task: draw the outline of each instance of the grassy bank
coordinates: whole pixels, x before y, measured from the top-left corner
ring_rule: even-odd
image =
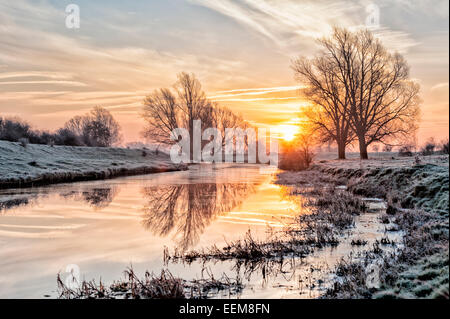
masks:
[[[25,145],[20,143],[0,141],[0,188],[7,188],[30,187],[55,183],[105,179],[119,176],[145,174],[181,170],[185,167],[171,163],[170,156],[162,152],[157,153],[147,150],[116,148],[88,147],[57,146],[29,144]]]
[[[335,280],[334,284],[323,297],[330,298],[449,298],[448,250],[449,230],[449,185],[448,156],[432,156],[419,159],[409,158],[388,158],[361,162],[357,160],[339,161],[321,161],[305,172],[283,172],[278,179],[278,183],[292,185],[309,184],[314,175],[316,181],[326,181],[341,185],[345,185],[350,192],[360,196],[383,198],[387,203],[386,214],[380,216],[384,223],[395,225],[392,229],[387,227],[385,232],[401,230],[404,234],[402,243],[395,253],[383,249],[378,244],[358,258],[349,257],[340,261],[334,270]],[[379,275],[377,287],[369,285],[367,269],[376,262]]]

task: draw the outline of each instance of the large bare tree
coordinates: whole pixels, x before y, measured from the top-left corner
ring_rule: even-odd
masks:
[[[242,119],[229,110],[219,106],[208,99],[202,89],[199,80],[192,74],[182,73],[178,74],[178,79],[173,88],[156,90],[144,99],[144,107],[143,118],[147,123],[147,127],[143,133],[146,138],[152,141],[165,144],[171,144],[175,142],[171,138],[171,132],[177,128],[184,128],[188,130],[191,141],[190,145],[193,146],[194,128],[194,120],[201,120],[202,130],[211,127],[217,127],[222,133],[223,142],[225,137],[225,128],[233,128],[242,123]],[[191,161],[193,158],[193,153],[191,147]],[[203,141],[202,144],[206,144],[209,141]]]
[[[353,141],[354,135],[351,129],[349,111],[348,97],[342,84],[337,78],[339,69],[334,60],[323,50],[318,57],[310,59],[301,57],[293,62],[292,67],[295,73],[297,80],[307,87],[302,90],[304,96],[310,101],[312,105],[304,108],[301,114],[308,119],[309,125],[317,132],[320,137],[321,142],[326,142],[335,141],[338,147],[338,155],[339,159],[345,159],[345,151],[347,146]]]
[[[333,61],[337,69],[334,73],[335,79],[345,90],[344,94],[348,100],[348,107],[352,129],[358,139],[361,159],[368,159],[367,147],[374,142],[391,143],[393,139],[405,138],[415,132],[418,120],[420,100],[419,95],[419,85],[409,79],[409,68],[405,60],[400,54],[388,52],[381,42],[370,31],[366,30],[355,32],[351,32],[345,29],[335,28],[332,37],[320,41],[325,50],[327,57]]]
[[[144,107],[143,118],[147,122],[147,126],[143,133],[147,139],[157,143],[170,144],[175,143],[171,138],[172,131],[177,128],[184,128],[188,130],[191,141],[190,141],[193,146],[194,120],[201,120],[202,126],[207,127],[212,126],[214,109],[212,103],[206,97],[197,78],[192,74],[183,73],[178,74],[177,81],[172,89],[165,88],[156,90],[144,99]],[[191,148],[191,160],[193,154]]]

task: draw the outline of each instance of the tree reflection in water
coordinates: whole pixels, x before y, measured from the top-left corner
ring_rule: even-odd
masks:
[[[15,190],[11,192],[5,192],[0,193],[0,213],[4,213],[15,208],[23,206],[34,206],[50,195],[55,193],[62,198],[85,202],[91,206],[95,210],[101,210],[109,206],[118,192],[118,188],[115,186],[94,187],[90,186],[84,186],[74,190],[66,191],[58,189],[44,188],[31,189]]]
[[[81,195],[82,195],[83,200],[93,207],[98,210],[108,207],[109,205],[117,194],[117,187],[109,187],[107,188],[96,188],[88,190],[82,191]]]
[[[143,222],[144,226],[158,236],[166,236],[173,232],[179,249],[185,250],[197,243],[205,228],[218,216],[231,210],[242,203],[247,196],[254,192],[257,184],[241,183],[226,183],[222,184],[210,183],[202,184],[189,184],[143,187],[143,193],[148,202],[144,208],[144,218]]]

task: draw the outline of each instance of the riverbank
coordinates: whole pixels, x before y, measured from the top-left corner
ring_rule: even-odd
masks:
[[[106,179],[120,176],[135,175],[183,170],[187,168],[182,165],[177,165],[172,163],[168,154],[161,152],[156,153],[150,150],[140,149],[60,146],[40,145],[32,144],[24,145],[14,142],[0,141],[0,188],[13,188],[30,187],[58,183]]]
[[[354,159],[342,161],[338,160],[323,160],[313,165],[307,172],[314,172],[319,175],[324,175],[337,181],[341,184],[347,186],[349,191],[357,195],[380,198],[384,199],[396,206],[409,209],[415,208],[430,211],[437,211],[448,216],[449,200],[449,155],[437,155],[435,156],[427,156],[416,159],[412,157],[394,157],[373,159],[365,161]],[[305,172],[284,172],[278,175],[277,184],[293,185],[307,183],[309,179],[305,179]]]
[[[403,232],[403,238],[395,253],[383,249],[379,244],[357,258],[350,256],[338,263],[332,273],[335,282],[323,297],[328,298],[448,298],[449,294],[448,250],[449,228],[448,218],[449,204],[449,155],[414,158],[388,158],[365,161],[353,160],[341,161],[331,160],[318,162],[307,171],[299,172],[284,172],[279,174],[277,183],[287,185],[304,187],[313,183],[330,182],[345,188],[350,192],[359,196],[384,199],[387,204],[386,213],[379,216],[386,226],[386,234],[392,231]],[[369,285],[367,271],[376,262],[378,286]]]

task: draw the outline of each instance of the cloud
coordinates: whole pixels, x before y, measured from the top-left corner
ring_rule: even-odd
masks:
[[[288,100],[299,99],[299,97],[274,97],[270,98],[240,98],[242,99],[236,98],[226,98],[220,99],[214,98],[214,101],[226,101],[241,102],[245,102],[264,101],[283,100]]]
[[[288,54],[301,46],[308,54],[314,46],[314,40],[321,37],[330,35],[333,26],[346,27],[352,29],[366,28],[365,24],[366,14],[366,6],[371,3],[367,1],[348,1],[344,0],[338,1],[310,0],[296,1],[288,0],[189,0],[193,3],[204,6],[231,18],[246,26],[272,41],[278,47]],[[409,33],[401,30],[393,30],[384,25],[374,31],[377,36],[383,40],[387,47],[403,53],[419,43],[413,40]]]
[[[449,82],[445,82],[443,83],[439,83],[435,85],[432,88],[431,86],[431,91],[443,90],[447,90],[448,92],[449,86]]]
[[[46,84],[57,85],[64,86],[68,86],[83,87],[87,86],[86,84],[81,82],[75,81],[71,81],[53,80],[49,81],[49,80],[45,81],[41,80],[41,81],[37,80],[33,81],[27,80],[29,81],[23,80],[21,81],[0,81],[0,85],[16,85],[35,84],[39,85]]]
[[[216,92],[217,95],[210,96],[211,99],[228,98],[239,96],[254,95],[262,95],[272,93],[295,91],[301,88],[301,86],[284,86],[282,87],[255,88],[237,89],[221,91]],[[221,94],[225,92],[227,94]]]

